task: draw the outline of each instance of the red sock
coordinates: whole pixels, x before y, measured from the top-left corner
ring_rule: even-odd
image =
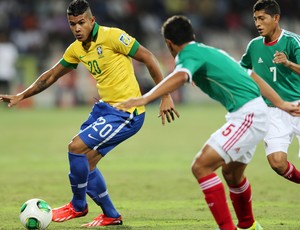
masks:
[[[254,218],[252,210],[252,195],[251,188],[250,184],[246,178],[237,186],[229,186],[230,193],[230,197],[237,217],[238,219],[238,227],[244,229],[251,227],[254,222]]]
[[[236,228],[233,222],[229,209],[226,199],[225,190],[223,185],[219,177],[214,173],[199,179],[198,181],[203,192],[205,196],[205,199],[212,214],[213,214],[214,218],[218,225],[221,230],[235,230]]]
[[[288,166],[286,170],[283,175],[284,179],[285,177],[286,179],[296,183],[300,183],[300,173],[295,167],[292,163],[288,162]]]

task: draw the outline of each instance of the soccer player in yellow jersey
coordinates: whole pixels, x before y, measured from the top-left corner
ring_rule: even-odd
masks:
[[[135,76],[131,58],[144,63],[148,69],[151,76],[156,84],[162,81],[163,77],[156,59],[152,53],[140,44],[123,30],[101,26],[96,23],[87,0],[73,0],[67,10],[67,16],[70,28],[76,39],[66,50],[61,60],[50,69],[40,75],[36,81],[21,93],[14,95],[0,95],[0,101],[7,102],[10,108],[25,99],[41,92],[53,84],[60,78],[74,69],[81,63],[85,66],[96,80],[99,94],[101,100],[95,104],[86,121],[82,124],[79,132],[68,145],[68,152],[70,168],[69,176],[73,197],[69,203],[61,207],[53,209],[53,221],[60,222],[87,215],[88,211],[86,197],[87,193],[95,203],[100,206],[103,212],[91,222],[83,225],[85,227],[116,225],[122,224],[122,218],[110,199],[103,176],[96,166],[100,159],[116,146],[136,133],[141,127],[144,121],[145,106],[134,107],[126,111],[119,111],[112,106],[117,103],[133,97],[140,97],[141,93]],[[179,116],[170,95],[163,95],[160,107],[160,114],[163,125],[166,119],[170,121]]]

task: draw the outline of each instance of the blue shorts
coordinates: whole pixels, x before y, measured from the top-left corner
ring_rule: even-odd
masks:
[[[87,120],[82,124],[80,129],[79,136],[87,146],[91,149],[97,150],[103,157],[111,150],[115,147],[122,142],[135,134],[139,131],[143,124],[145,116],[145,113],[140,114],[132,113],[132,114],[118,110],[108,104],[104,102],[100,101],[95,104]]]

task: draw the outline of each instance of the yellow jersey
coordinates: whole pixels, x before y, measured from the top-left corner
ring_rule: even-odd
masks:
[[[81,42],[77,40],[72,43],[66,50],[60,62],[64,67],[76,69],[79,63],[82,63],[96,80],[98,92],[101,100],[112,105],[130,98],[141,96],[141,92],[135,75],[131,57],[133,57],[140,45],[135,39],[122,30],[117,28],[101,26],[95,23],[92,33],[92,37],[91,42],[87,43]],[[145,111],[145,107],[143,106],[136,108],[131,108],[128,112],[132,113],[136,109],[139,114]]]

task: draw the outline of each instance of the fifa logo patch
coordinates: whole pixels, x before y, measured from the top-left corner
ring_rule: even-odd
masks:
[[[131,41],[130,37],[125,34],[122,34],[119,39],[124,45],[128,46],[129,45]]]
[[[98,56],[100,57],[104,57],[103,54],[102,46],[101,45],[96,48]]]

